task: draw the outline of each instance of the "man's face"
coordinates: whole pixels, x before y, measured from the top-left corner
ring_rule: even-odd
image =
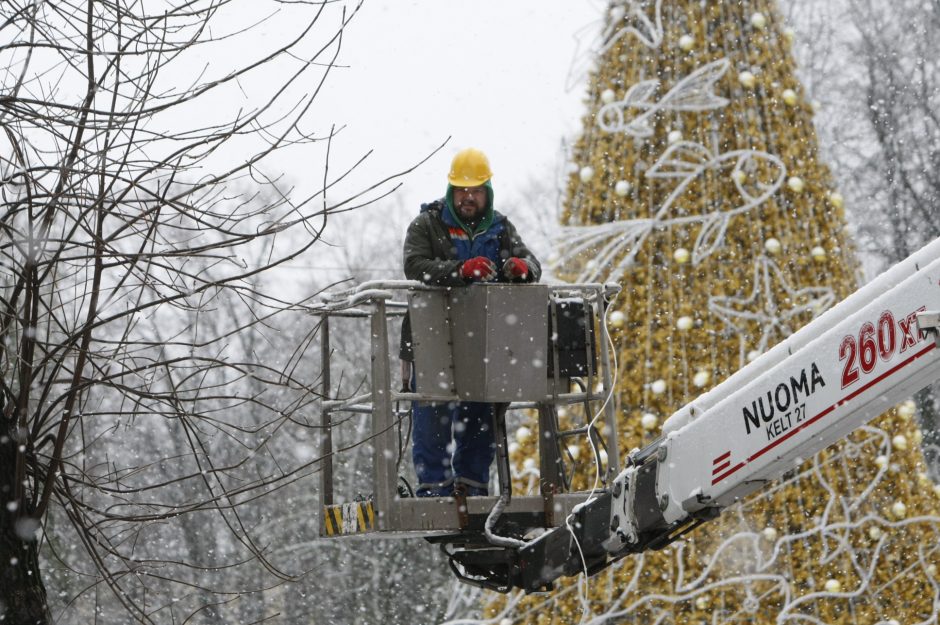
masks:
[[[473,187],[454,187],[453,192],[454,207],[462,221],[472,221],[480,219],[484,216],[487,206],[487,195],[485,186],[482,185]]]

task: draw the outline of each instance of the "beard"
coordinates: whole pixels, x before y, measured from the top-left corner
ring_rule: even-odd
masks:
[[[481,219],[485,212],[485,205],[481,205],[471,200],[467,200],[457,205],[457,211],[462,220],[469,221],[477,221]]]

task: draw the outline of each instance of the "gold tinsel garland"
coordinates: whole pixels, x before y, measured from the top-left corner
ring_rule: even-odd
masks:
[[[613,44],[604,49],[590,78],[583,133],[574,147],[563,221],[572,228],[653,218],[676,187],[677,180],[646,175],[672,145],[698,144],[714,157],[744,149],[775,156],[785,165],[786,177],[771,197],[741,215],[733,212],[743,200],[741,189],[761,189],[775,182],[774,160],[758,160],[741,172],[710,166],[686,186],[669,208],[670,223],[652,227],[634,251],[633,261],[620,277],[623,289],[613,330],[620,370],[617,393],[621,450],[628,450],[651,442],[663,420],[679,407],[737,370],[765,341],[765,349],[818,314],[809,291],[829,289],[835,301],[852,292],[858,283],[856,255],[846,231],[842,201],[825,166],[819,162],[812,114],[789,51],[790,39],[772,1],[702,2],[695,0],[620,2],[609,5],[605,27]],[[940,580],[937,575],[940,522],[937,489],[927,476],[911,406],[907,404],[802,465],[780,485],[756,495],[665,551],[627,558],[618,567],[583,584],[568,579],[550,595],[526,597],[508,610],[506,598],[494,597],[487,605],[486,616],[509,623],[804,623],[913,624],[936,619]],[[645,138],[599,128],[602,107],[625,97],[633,85],[652,78],[660,82],[654,96],[660,99],[692,72],[725,58],[729,65],[713,89],[728,105],[704,110],[655,110],[647,117],[653,132]],[[721,242],[708,257],[693,260],[703,223],[681,218],[731,213]],[[589,488],[595,475],[587,446],[572,448],[579,461],[576,487]],[[518,471],[536,454],[534,437],[521,433],[511,455]],[[555,269],[558,274],[575,278],[594,256],[586,252]],[[771,290],[764,293],[756,267],[769,268]],[[645,46],[632,28],[651,40],[662,24],[659,46]],[[718,301],[738,317],[724,318],[715,313]],[[756,310],[776,319],[764,323],[745,314]],[[623,115],[642,115],[650,108],[626,107]],[[585,415],[567,414],[562,421],[583,420]]]

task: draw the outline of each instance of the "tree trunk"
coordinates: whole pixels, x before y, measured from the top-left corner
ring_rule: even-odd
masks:
[[[45,590],[40,574],[38,552],[40,548],[34,534],[38,524],[31,520],[27,510],[22,510],[22,502],[15,500],[17,490],[15,484],[16,442],[13,435],[15,420],[0,416],[0,577],[0,621],[26,625],[51,623],[48,613]]]
[[[940,414],[938,414],[936,398],[940,385],[934,384],[923,389],[915,394],[915,399],[919,409],[920,418],[919,423],[924,435],[924,444],[940,445]],[[935,456],[931,459],[936,463],[940,460]]]

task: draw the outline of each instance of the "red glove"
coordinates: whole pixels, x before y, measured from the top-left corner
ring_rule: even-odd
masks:
[[[488,281],[493,279],[496,275],[496,268],[493,262],[486,257],[478,256],[464,262],[460,270],[460,275],[465,279],[475,281]]]
[[[529,268],[525,260],[515,257],[510,257],[504,264],[502,270],[505,277],[510,280],[522,278],[523,279],[527,278],[529,272]]]

